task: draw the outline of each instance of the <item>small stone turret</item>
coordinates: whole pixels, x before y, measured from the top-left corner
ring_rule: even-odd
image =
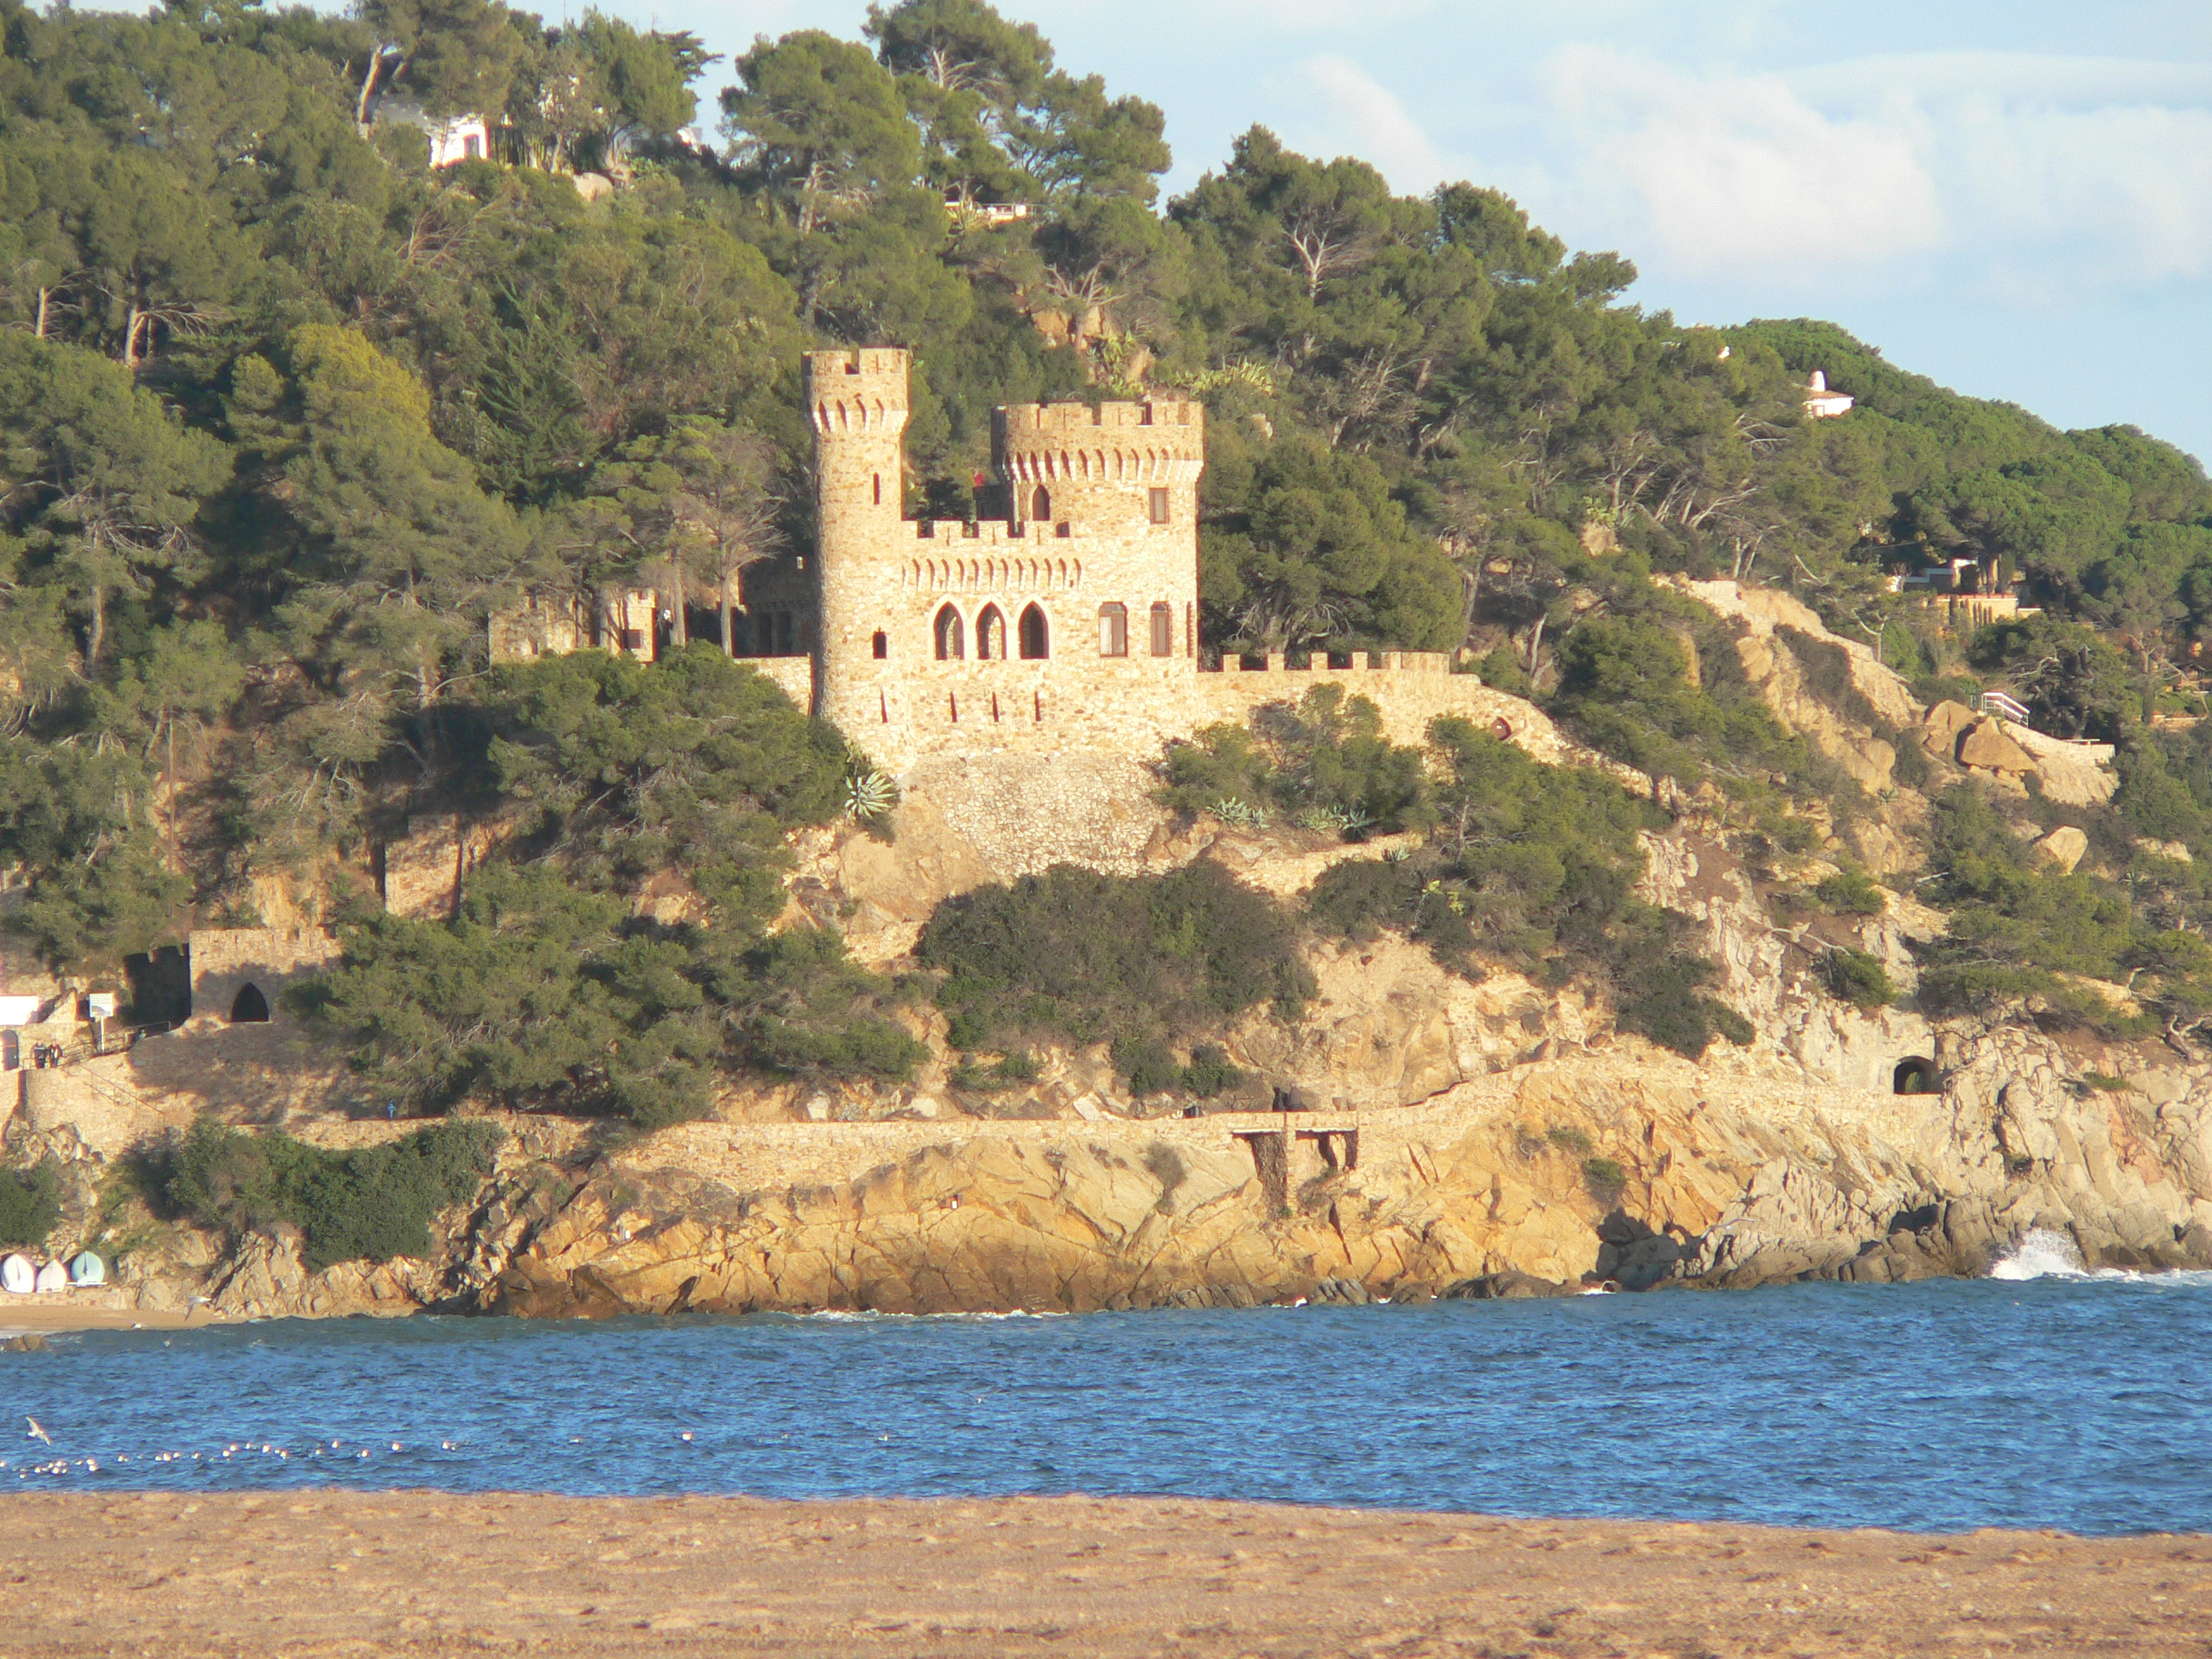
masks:
[[[1076,524],[1097,531],[1128,531],[1151,524],[1194,524],[1198,482],[1204,467],[1204,407],[1193,401],[1166,402],[1007,406],[995,412],[993,435],[998,467],[1014,498],[1014,515],[1019,521]]]
[[[880,625],[875,592],[881,574],[867,552],[884,547],[898,531],[901,518],[904,429],[908,418],[909,353],[900,349],[869,348],[811,353],[806,361],[806,396],[817,433],[818,555],[811,563],[816,603],[814,712],[852,732],[879,721],[881,705],[872,636]]]

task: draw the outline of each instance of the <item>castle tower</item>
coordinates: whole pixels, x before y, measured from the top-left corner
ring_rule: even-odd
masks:
[[[1182,401],[1007,406],[994,414],[995,460],[1013,500],[1013,522],[1024,526],[1039,546],[1073,537],[1104,556],[1091,559],[1092,588],[1101,601],[1122,605],[1128,654],[1196,660],[1198,486],[1205,463],[1203,404]],[[1100,619],[1100,649],[1110,649],[1110,627]]]
[[[814,646],[814,712],[852,733],[876,725],[880,709],[878,653],[873,647],[881,573],[902,524],[903,430],[907,422],[909,355],[904,349],[870,349],[815,352],[806,359],[805,392],[817,434],[818,543],[814,566],[817,628]]]
[[[1204,467],[1204,406],[1193,401],[1008,406],[995,412],[994,439],[997,467],[1014,496],[1014,518],[1042,525],[1048,535],[1058,524],[1079,524],[1094,532],[1117,536],[1154,525],[1195,525],[1198,483]]]

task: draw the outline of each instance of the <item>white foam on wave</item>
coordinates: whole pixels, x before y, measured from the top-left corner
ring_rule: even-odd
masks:
[[[2110,1268],[2088,1269],[2073,1239],[2051,1229],[2031,1229],[2011,1251],[1993,1265],[1987,1276],[1997,1281],[2024,1281],[2047,1278],[2088,1281],[2112,1281],[2160,1287],[2212,1287],[2212,1271],[2181,1270],[2146,1273]]]
[[[2081,1279],[2091,1276],[2074,1241],[2063,1234],[2048,1229],[2030,1229],[2011,1252],[1991,1266],[1989,1278],[2004,1281],[2028,1281],[2048,1277]]]

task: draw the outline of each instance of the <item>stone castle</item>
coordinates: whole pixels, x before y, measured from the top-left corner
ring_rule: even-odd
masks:
[[[817,351],[806,359],[805,391],[817,441],[818,544],[812,555],[755,565],[745,573],[742,658],[895,773],[928,757],[1004,753],[1154,755],[1163,743],[1328,682],[1376,702],[1394,740],[1414,743],[1440,714],[1522,724],[1529,708],[1451,671],[1444,653],[1384,651],[1313,655],[1309,667],[1288,668],[1281,653],[1211,659],[1199,641],[1198,490],[1205,463],[1205,407],[1194,400],[1007,406],[994,416],[994,467],[1007,517],[971,521],[906,518],[902,505],[910,355],[901,349]],[[654,596],[620,594],[592,617],[530,610],[494,620],[495,658],[596,646],[652,656]]]

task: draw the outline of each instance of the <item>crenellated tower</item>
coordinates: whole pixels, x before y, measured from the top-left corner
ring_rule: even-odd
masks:
[[[852,733],[877,723],[881,702],[873,635],[882,626],[876,617],[880,563],[889,558],[902,522],[903,434],[908,417],[909,353],[899,348],[865,348],[812,353],[806,360],[805,391],[817,435],[818,541],[812,583],[816,596],[814,711]]]

